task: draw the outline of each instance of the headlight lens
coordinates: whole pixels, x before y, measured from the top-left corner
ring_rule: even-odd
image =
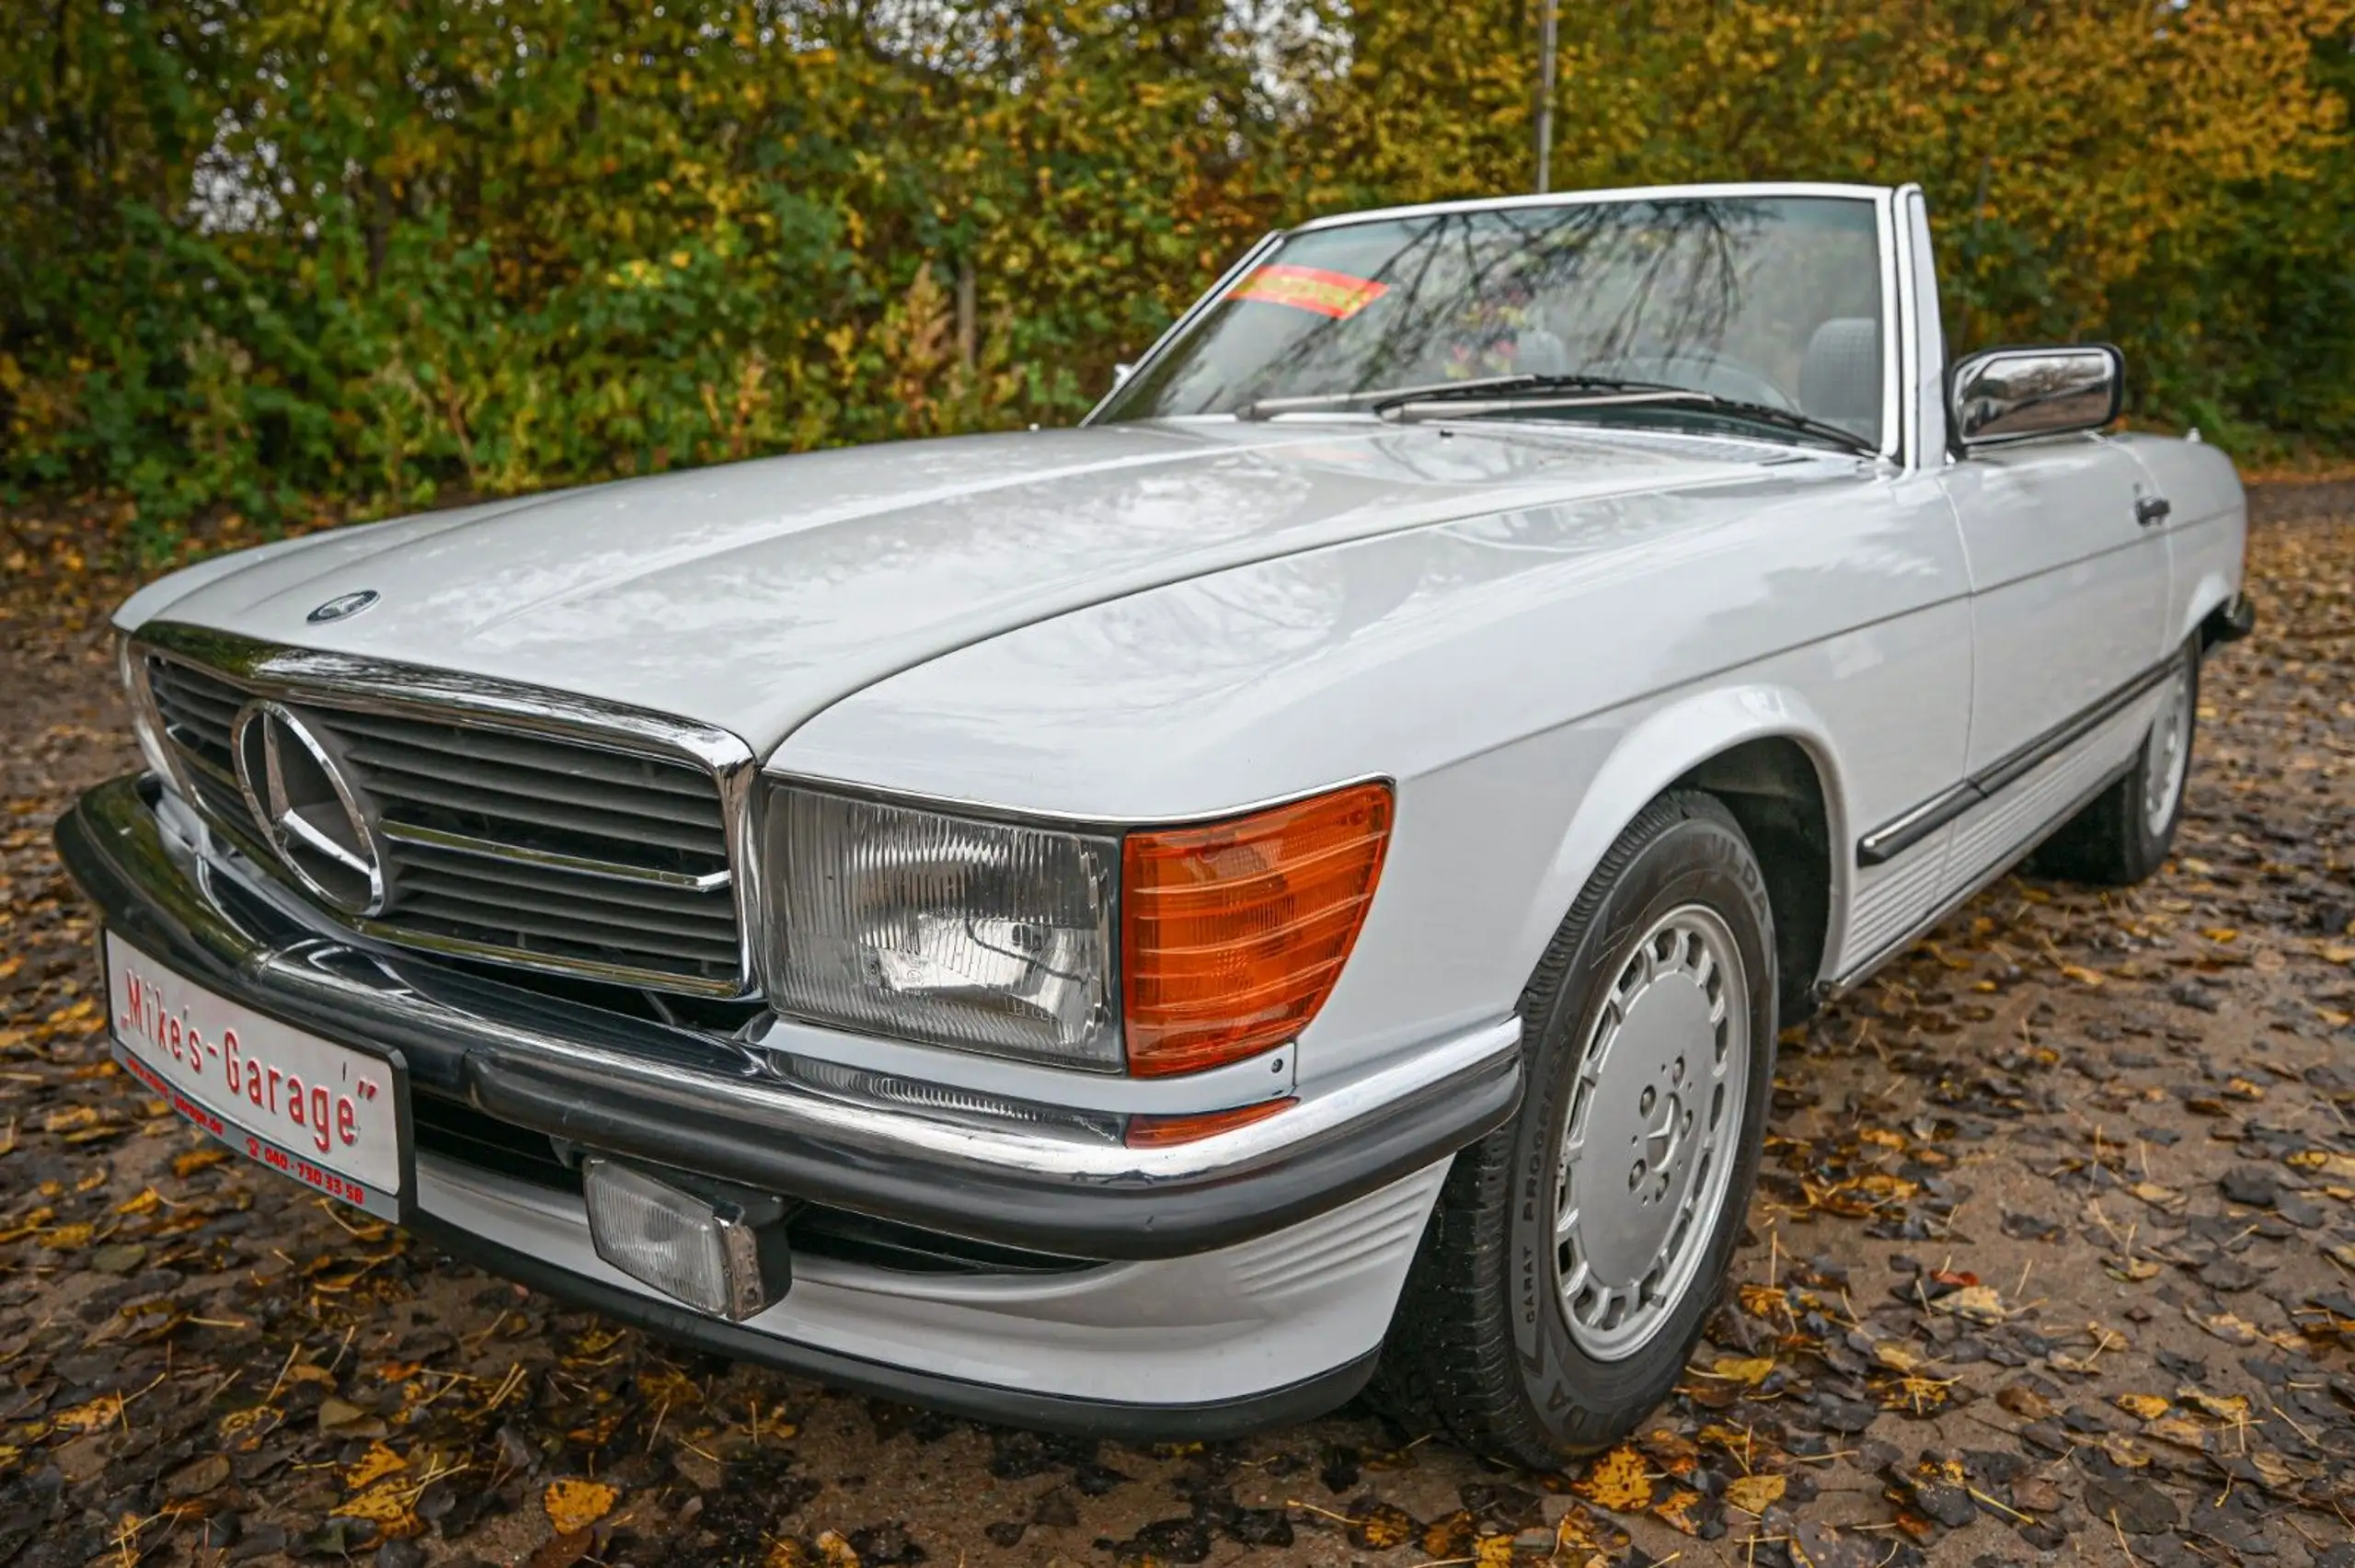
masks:
[[[1117,1071],[1122,1063],[1120,1018],[1112,978],[1120,842],[1109,837],[961,818],[801,786],[779,786],[770,798],[765,829],[772,957],[768,996],[778,1010],[886,1034],[1074,1067]]]

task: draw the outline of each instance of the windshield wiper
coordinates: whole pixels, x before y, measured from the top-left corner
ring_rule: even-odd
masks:
[[[1504,378],[1501,384],[1452,383],[1438,393],[1420,392],[1386,398],[1375,405],[1376,411],[1390,418],[1467,418],[1552,408],[1619,407],[1681,404],[1803,434],[1860,455],[1878,455],[1872,443],[1846,429],[1793,410],[1664,383],[1574,376]],[[1594,395],[1563,395],[1588,391]]]
[[[1255,399],[1235,410],[1237,418],[1260,420],[1284,414],[1344,411],[1376,407],[1387,402],[1476,392],[1493,392],[1525,387],[1540,378],[1521,373],[1470,380],[1334,394],[1292,395]]]
[[[1705,394],[1706,404],[1713,410],[1765,424],[1778,426],[1798,433],[1811,435],[1860,455],[1878,456],[1878,449],[1872,441],[1841,426],[1791,409]]]
[[[1549,374],[1526,372],[1340,394],[1310,395],[1257,399],[1235,411],[1239,418],[1264,419],[1284,414],[1369,410],[1380,414],[1398,406],[1421,402],[1496,396],[1583,392],[1614,393],[1621,392],[1660,393],[1682,391],[1664,383],[1580,374]]]
[[[1443,383],[1436,388],[1405,390],[1384,396],[1373,406],[1383,414],[1413,404],[1496,400],[1504,404],[1526,406],[1533,400],[1563,397],[1564,406],[1576,406],[1599,399],[1563,395],[1594,394],[1604,402],[1620,394],[1648,400],[1666,395],[1684,395],[1686,389],[1661,383],[1584,374],[1529,374]]]

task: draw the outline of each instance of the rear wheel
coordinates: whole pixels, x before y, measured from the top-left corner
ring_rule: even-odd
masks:
[[[2161,703],[2132,766],[2060,830],[2034,855],[2031,868],[2041,875],[2096,885],[2123,886],[2145,880],[2164,864],[2180,819],[2195,736],[2199,683],[2199,644],[2187,642],[2161,689]]]
[[[1457,1156],[1430,1225],[1384,1356],[1376,1394],[1404,1419],[1442,1425],[1471,1449],[1537,1467],[1625,1436],[1671,1391],[1721,1286],[1753,1185],[1773,1070],[1776,992],[1773,922],[1763,876],[1742,830],[1714,796],[1683,791],[1654,801],[1621,836],[1564,922],[1522,1000],[1527,1079],[1516,1119]]]

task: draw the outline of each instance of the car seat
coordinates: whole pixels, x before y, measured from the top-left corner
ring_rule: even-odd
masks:
[[[1871,434],[1881,410],[1881,359],[1878,321],[1871,317],[1835,317],[1823,321],[1810,336],[1799,372],[1799,401],[1802,412],[1865,436]]]

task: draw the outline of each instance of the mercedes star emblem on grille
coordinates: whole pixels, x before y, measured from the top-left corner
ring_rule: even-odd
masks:
[[[376,590],[363,589],[338,596],[321,604],[309,612],[305,620],[312,624],[326,624],[347,618],[366,609],[377,601],[381,596]]]
[[[294,711],[276,702],[258,701],[242,707],[234,721],[233,746],[237,775],[247,807],[274,852],[304,887],[352,915],[374,915],[384,910],[387,894],[384,858],[370,810],[328,747]]]

